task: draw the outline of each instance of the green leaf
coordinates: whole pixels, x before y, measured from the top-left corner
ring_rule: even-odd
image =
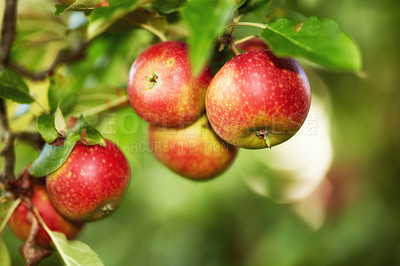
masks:
[[[19,75],[12,71],[8,69],[0,70],[0,97],[1,97],[15,101],[19,103],[30,103],[34,101],[33,97],[29,93],[29,89],[24,81]]]
[[[56,111],[55,114],[55,128],[60,135],[64,138],[66,137],[67,133],[67,126],[63,115],[59,106],[58,106]]]
[[[106,144],[104,138],[99,131],[89,124],[83,116],[81,116],[78,121],[77,123],[77,127],[75,130],[81,134],[85,131],[84,137],[87,142],[88,145],[100,145],[104,147]]]
[[[59,16],[64,13],[64,11],[71,5],[62,5],[58,4],[55,6],[56,10],[54,14],[54,16]]]
[[[89,22],[87,32],[88,40],[92,39],[98,35],[102,33],[116,21],[124,16],[129,13],[137,7],[138,0],[109,0],[109,7],[99,7],[94,10],[91,14],[89,18]]]
[[[62,14],[67,11],[81,11],[89,9],[93,9],[96,6],[101,4],[102,0],[76,0],[75,2],[70,5],[56,5],[56,11],[54,15],[56,16],[60,16]]]
[[[280,19],[267,25],[260,35],[263,40],[267,42],[271,49],[279,56],[297,56],[305,58],[328,68],[342,70],[361,70],[361,54],[357,45],[350,37],[341,30],[335,21],[328,19],[319,19],[315,17],[311,17],[303,22],[299,22],[291,19]]]
[[[0,265],[5,266],[11,266],[11,259],[7,248],[4,242],[0,238]]]
[[[239,8],[240,13],[248,15],[251,14],[251,15],[260,16],[266,13],[267,8],[268,8],[271,3],[271,0],[248,0]]]
[[[51,143],[55,141],[59,136],[55,126],[55,118],[53,115],[49,114],[41,114],[37,119],[37,127],[39,132],[42,137],[47,143]]]
[[[39,217],[41,224],[47,233],[50,237],[54,245],[64,262],[68,266],[99,266],[104,265],[99,257],[89,246],[82,242],[77,240],[69,241],[64,234],[59,232],[51,231],[40,216]],[[40,215],[35,208],[35,215]]]
[[[182,17],[188,28],[190,33],[189,39],[190,51],[190,56],[193,72],[194,75],[198,75],[203,68],[207,60],[209,59],[214,42],[222,35],[227,24],[231,18],[236,5],[234,0],[192,0],[186,4],[181,13]]]
[[[81,138],[80,134],[75,132],[70,131],[62,146],[52,146],[48,144],[45,144],[40,155],[33,163],[29,170],[33,177],[40,177],[48,175],[56,170],[65,162],[75,145]]]
[[[0,236],[1,236],[3,231],[5,228],[7,224],[9,219],[14,211],[18,206],[20,204],[21,200],[20,198],[16,200],[11,200],[8,198],[3,197],[1,202],[0,205]]]
[[[39,156],[33,163],[29,170],[32,176],[36,177],[40,177],[45,176],[57,170],[67,159],[69,155],[74,147],[76,143],[82,139],[82,135],[84,135],[85,144],[90,145],[99,145],[104,146],[106,145],[105,140],[99,131],[98,131],[87,122],[85,118],[82,115],[78,120],[74,129],[69,131],[66,137],[62,146],[54,146],[47,144],[43,147],[41,154]]]
[[[182,6],[186,3],[186,0],[156,0],[154,4],[154,7],[159,13],[164,14],[168,14],[176,11]]]

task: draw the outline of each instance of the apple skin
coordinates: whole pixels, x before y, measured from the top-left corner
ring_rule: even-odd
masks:
[[[84,225],[83,223],[69,221],[58,213],[51,203],[49,199],[44,185],[33,185],[33,194],[31,200],[33,205],[38,211],[40,215],[48,227],[53,231],[64,233],[69,240],[74,239],[80,232]],[[28,202],[22,201],[11,216],[8,224],[13,233],[19,238],[24,241],[30,236],[31,224],[27,217],[29,211],[27,203]],[[37,245],[41,247],[47,248],[51,247],[52,242],[49,236],[40,224],[38,234],[35,240]]]
[[[237,56],[226,63],[215,75],[208,88],[206,98],[206,107],[208,119],[214,130],[222,139],[231,144],[242,148],[257,149],[275,146],[289,139],[300,129],[308,114],[311,102],[311,93],[308,79],[302,67],[292,58],[277,58],[270,50],[253,50]]]
[[[242,43],[237,44],[237,46],[240,50],[248,52],[248,51],[264,49],[268,49],[269,48],[267,44],[261,39],[257,37],[254,37]]]
[[[228,168],[236,156],[237,152],[237,148],[221,140],[214,132],[208,123],[207,118],[204,114],[202,117],[193,124],[183,129],[169,129],[153,126],[149,126],[149,140],[150,146],[155,157],[170,169],[176,173],[192,180],[204,180],[213,178]]]
[[[167,41],[153,45],[140,54],[133,64],[130,70],[127,90],[131,105],[138,115],[151,124],[164,127],[177,127],[191,124],[199,117],[204,110],[205,106],[205,96],[208,85],[212,77],[211,69],[207,65],[202,73],[197,77],[193,77],[191,71],[191,66],[188,54],[188,45],[182,42],[174,41]]]
[[[47,176],[46,183],[48,193],[51,201],[58,211],[67,218],[74,221],[94,221],[105,217],[111,214],[119,205],[129,184],[130,178],[130,169],[127,160],[122,152],[115,144],[106,139],[106,146],[94,145],[85,145],[79,142],[75,146],[64,164],[54,172]]]

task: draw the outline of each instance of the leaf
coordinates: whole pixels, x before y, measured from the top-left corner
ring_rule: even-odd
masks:
[[[89,22],[87,32],[88,39],[90,40],[102,33],[116,21],[124,16],[129,13],[137,7],[138,0],[109,0],[109,7],[99,7],[94,10],[91,14],[89,18]]]
[[[361,69],[361,54],[358,47],[352,39],[340,29],[338,25],[335,21],[328,19],[319,19],[315,17],[311,17],[301,23],[291,19],[280,19],[267,25],[265,29],[261,32],[261,38],[266,41],[273,51],[279,56],[296,56],[303,57],[331,69],[352,70],[357,70]]]
[[[24,81],[19,75],[12,71],[8,69],[0,70],[0,97],[1,97],[15,101],[19,103],[30,103],[34,101],[33,97],[29,93],[29,89]]]
[[[166,17],[159,15],[156,11],[143,8],[137,8],[132,12],[126,15],[121,19],[114,24],[113,28],[117,28],[117,30],[122,29],[141,28],[141,25],[147,25],[161,32],[165,32],[167,28],[167,21]]]
[[[53,243],[60,255],[63,260],[67,266],[99,266],[104,265],[100,258],[98,256],[89,246],[82,242],[77,240],[69,241],[64,234],[59,232],[51,231],[48,227],[44,222],[38,211],[34,207],[34,213],[38,218],[41,224],[47,233],[50,237]]]
[[[198,75],[203,68],[207,60],[209,59],[214,41],[223,33],[226,25],[232,16],[235,6],[235,1],[231,0],[192,0],[186,4],[181,13],[182,17],[188,28],[190,33],[189,39],[190,51],[190,56],[193,72],[194,75]]]
[[[249,14],[257,16],[260,16],[264,14],[271,3],[271,0],[248,0],[239,8],[240,13],[248,15]]]
[[[75,132],[70,131],[67,137],[64,142],[63,146],[52,146],[48,144],[45,144],[40,155],[33,163],[29,170],[33,177],[40,177],[48,175],[56,170],[66,161],[68,157],[75,145],[81,138],[80,134]]]
[[[0,238],[0,265],[5,266],[11,266],[11,259],[7,248],[4,242]]]
[[[186,0],[156,0],[154,4],[154,7],[159,13],[164,14],[168,14],[176,11],[182,6],[186,3]]]
[[[99,145],[104,146],[106,145],[105,140],[99,131],[98,131],[87,122],[85,118],[82,115],[78,120],[76,125],[74,129],[69,131],[65,140],[62,146],[54,146],[47,144],[43,147],[41,154],[39,156],[33,163],[29,170],[32,176],[36,177],[40,177],[45,176],[57,170],[67,159],[72,150],[77,142],[81,140],[84,132],[85,132],[84,136],[85,144],[88,145]]]
[[[37,127],[39,132],[42,137],[47,143],[51,143],[55,141],[59,136],[55,126],[55,118],[53,115],[49,114],[41,114],[37,119]]]
[[[61,111],[60,106],[58,106],[56,111],[55,114],[55,128],[60,135],[64,138],[66,137],[67,133],[67,126],[63,115]]]
[[[74,129],[81,134],[85,131],[85,133],[84,137],[87,143],[85,144],[90,145],[100,145],[104,147],[106,144],[104,138],[99,131],[89,124],[83,116],[81,116],[78,121],[77,124],[77,129]]]
[[[76,0],[75,2],[70,5],[56,5],[56,11],[54,15],[57,16],[59,16],[63,14],[64,12],[69,11],[81,11],[89,9],[92,9],[101,4],[102,0]]]
[[[7,224],[9,219],[14,211],[20,203],[21,201],[20,197],[16,200],[10,200],[7,198],[3,197],[1,200],[0,207],[0,237]]]

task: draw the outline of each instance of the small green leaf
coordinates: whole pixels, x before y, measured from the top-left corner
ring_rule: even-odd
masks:
[[[55,114],[55,127],[58,133],[59,134],[64,138],[66,137],[67,133],[67,126],[63,115],[59,106],[58,106],[56,111]]]
[[[88,39],[92,39],[98,35],[102,33],[116,21],[124,16],[129,13],[137,7],[138,0],[109,0],[109,7],[99,7],[94,10],[91,14],[89,18],[89,22],[87,31]]]
[[[71,5],[62,5],[58,4],[55,6],[56,10],[54,14],[54,16],[59,16],[64,13],[64,11]]]
[[[240,13],[247,15],[251,15],[260,16],[266,13],[267,8],[268,8],[271,3],[271,0],[248,0],[239,8]]]
[[[55,141],[59,136],[55,126],[55,118],[53,115],[49,114],[41,114],[37,119],[37,127],[39,132],[42,137],[47,143],[51,143]]]
[[[0,265],[5,266],[11,266],[11,259],[7,248],[4,242],[0,238]]]
[[[236,5],[234,0],[192,0],[186,4],[182,10],[181,15],[189,30],[190,34],[189,38],[190,52],[190,58],[194,75],[198,75],[203,68],[207,60],[209,59],[214,42],[222,35],[227,24],[231,18]]]
[[[21,103],[30,103],[34,101],[33,97],[29,93],[29,89],[24,81],[19,75],[12,71],[8,69],[0,70],[0,97],[8,99]]]
[[[328,19],[319,19],[315,17],[311,17],[303,22],[299,22],[291,19],[280,19],[267,25],[260,35],[263,40],[267,42],[271,49],[279,56],[297,56],[305,58],[328,68],[343,70],[360,70],[362,63],[360,50],[354,41],[340,29],[338,25],[335,21]]]
[[[156,0],[154,4],[154,7],[159,13],[164,14],[168,14],[176,11],[182,6],[186,3],[186,0]]]
[[[64,262],[68,266],[99,266],[104,265],[100,258],[98,256],[89,246],[82,242],[76,240],[72,241],[68,241],[65,235],[59,232],[51,231],[45,223],[36,209],[34,209],[34,212],[38,218],[41,224],[47,233],[50,237],[55,247],[59,253]]]
[[[79,121],[78,119],[77,125],[75,129],[74,128],[75,132],[79,132],[81,135],[85,130],[85,134],[84,137],[87,142],[88,145],[100,145],[104,147],[106,144],[104,138],[99,131],[89,124],[83,116],[80,116]]]
[[[21,200],[20,198],[16,200],[11,200],[8,198],[4,197],[1,199],[0,208],[0,238],[2,234],[2,233],[5,228],[7,224],[9,219],[14,211],[18,206],[20,204]]]
[[[33,177],[40,177],[48,175],[56,170],[66,161],[68,157],[75,145],[81,138],[80,134],[75,132],[69,132],[62,146],[52,146],[48,144],[45,144],[40,155],[33,163],[29,170]]]
[[[85,10],[92,9],[98,5],[100,5],[102,1],[103,0],[76,0],[75,2],[70,5],[56,5],[56,11],[54,15],[57,16],[59,16],[63,14],[64,12],[69,11],[81,11]]]

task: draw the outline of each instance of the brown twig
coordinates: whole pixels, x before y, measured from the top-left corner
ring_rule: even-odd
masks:
[[[4,143],[3,149],[0,153],[5,159],[4,163],[4,167],[0,173],[0,181],[7,182],[15,179],[14,174],[15,157],[14,146],[14,139],[10,132],[6,106],[4,98],[0,98],[0,125],[1,139]],[[16,26],[17,6],[17,0],[6,0],[6,4],[5,11],[3,19],[3,25],[1,33],[0,54],[0,70],[6,65],[9,58],[10,51],[15,37]]]
[[[31,224],[31,228],[30,233],[28,238],[20,248],[20,251],[22,255],[26,260],[27,264],[25,265],[30,266],[35,266],[44,258],[48,256],[52,253],[52,250],[43,248],[37,246],[36,242],[36,238],[38,234],[39,230],[39,223],[36,218],[32,211],[30,211],[27,216],[27,218]]]
[[[22,141],[27,142],[31,144],[39,151],[41,151],[45,142],[39,133],[29,132],[13,132],[12,134],[16,140],[17,139],[18,139]]]
[[[84,58],[86,48],[89,43],[82,43],[77,49],[73,51],[69,49],[65,49],[60,51],[57,55],[55,59],[48,69],[38,72],[33,72],[21,65],[15,62],[11,61],[8,62],[7,66],[19,74],[28,78],[35,81],[43,80],[50,76],[54,73],[56,69],[59,65],[73,62],[78,60]]]
[[[14,172],[15,159],[14,142],[14,138],[9,129],[7,113],[6,107],[4,99],[0,98],[0,128],[2,133],[1,136],[1,140],[3,141],[4,145],[3,149],[0,153],[0,155],[4,157],[4,166],[0,173],[0,181],[7,183],[15,179]]]
[[[6,5],[3,20],[3,26],[1,34],[0,57],[0,69],[5,66],[8,60],[10,52],[13,42],[15,38],[16,25],[17,7],[17,0],[6,0]]]

